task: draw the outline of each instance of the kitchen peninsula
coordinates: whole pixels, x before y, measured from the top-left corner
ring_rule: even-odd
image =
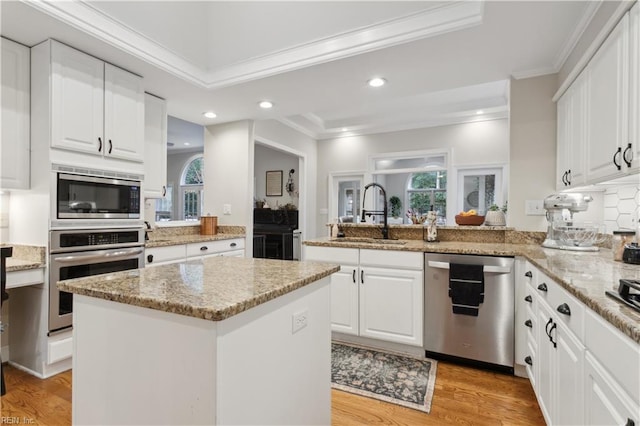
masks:
[[[330,346],[329,275],[340,269],[335,264],[223,257],[213,257],[200,260],[58,282],[59,289],[74,293],[73,423],[81,424],[330,424]]]

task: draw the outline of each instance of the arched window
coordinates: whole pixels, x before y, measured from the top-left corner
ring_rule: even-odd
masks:
[[[182,173],[180,185],[180,215],[182,220],[198,220],[202,214],[204,206],[203,194],[204,170],[204,158],[202,154],[198,154],[187,161]]]
[[[443,170],[436,171],[413,173],[409,176],[406,193],[407,201],[407,205],[418,214],[423,214],[433,209],[437,214],[439,223],[446,223],[446,207],[447,197],[446,188],[447,172]]]

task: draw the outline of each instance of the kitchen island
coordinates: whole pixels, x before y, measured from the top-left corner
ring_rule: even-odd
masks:
[[[330,424],[330,344],[329,275],[339,270],[339,266],[329,264],[241,258],[214,257],[200,260],[58,282],[59,289],[74,293],[73,424]]]

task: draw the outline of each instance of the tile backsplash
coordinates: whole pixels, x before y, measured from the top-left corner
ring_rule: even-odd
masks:
[[[640,215],[640,184],[633,184],[631,185],[619,186],[607,188],[604,193],[604,220],[608,234],[615,230],[637,230],[638,222]]]

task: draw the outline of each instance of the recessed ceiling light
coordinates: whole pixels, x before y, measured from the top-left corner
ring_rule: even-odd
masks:
[[[477,110],[476,113],[478,115],[483,114],[483,110]]]
[[[264,100],[260,102],[259,103],[260,108],[267,109],[268,109],[272,108],[274,104],[270,101]]]
[[[186,146],[189,146],[191,144],[188,142],[184,142],[185,147]]]
[[[348,129],[345,127],[344,126],[341,130],[341,131],[346,132]]]
[[[209,118],[216,118],[217,116],[217,114],[211,111],[210,111],[203,113],[204,117]]]
[[[386,84],[386,80],[384,78],[376,77],[374,78],[373,78],[368,81],[368,85],[372,87],[380,87]]]

